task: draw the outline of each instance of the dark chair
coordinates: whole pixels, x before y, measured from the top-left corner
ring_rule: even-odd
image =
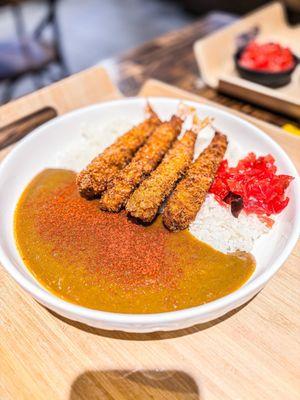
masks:
[[[30,35],[26,33],[25,23],[22,13],[22,1],[0,1],[0,6],[7,5],[11,8],[16,30],[16,39],[5,42],[0,42],[0,80],[6,85],[0,102],[4,103],[10,100],[13,94],[15,83],[26,75],[32,76],[36,90],[44,85],[43,80],[46,79],[51,82],[62,78],[69,74],[62,53],[60,43],[60,36],[56,13],[56,6],[57,0],[47,0],[47,13]],[[52,32],[52,36],[51,41],[45,41],[44,34],[46,28],[50,28]],[[58,65],[58,73],[54,74],[49,65]]]

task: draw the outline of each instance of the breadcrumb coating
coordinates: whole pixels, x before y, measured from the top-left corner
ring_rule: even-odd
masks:
[[[139,148],[144,144],[154,131],[161,123],[160,119],[148,104],[147,111],[150,115],[147,119],[131,129],[123,135],[117,139],[114,143],[93,159],[89,165],[77,175],[77,182],[79,193],[84,197],[89,199],[99,197],[103,191],[105,191],[109,183],[130,161]]]
[[[170,121],[165,122],[158,126],[144,145],[136,154],[128,165],[118,174],[100,200],[100,209],[113,212],[118,212],[126,203],[131,194],[135,189],[158,165],[181,131],[182,121],[178,116],[174,115]]]
[[[173,146],[168,152],[161,163],[157,168],[133,193],[126,205],[126,210],[131,216],[140,220],[146,223],[152,222],[165,198],[170,194],[178,180],[183,176],[193,159],[194,147],[197,135],[191,130],[186,132],[181,140],[177,140]]]
[[[174,231],[182,230],[188,228],[189,224],[194,220],[204,201],[207,193],[214,179],[219,166],[224,156],[228,144],[226,136],[218,132],[216,132],[214,137],[209,145],[199,156],[196,160],[189,168],[185,177],[179,183],[168,200],[163,213],[163,223],[169,230]]]

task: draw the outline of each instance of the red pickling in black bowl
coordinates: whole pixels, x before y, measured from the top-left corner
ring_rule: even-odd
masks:
[[[241,48],[235,53],[234,58],[236,68],[240,76],[243,78],[256,83],[274,88],[280,87],[289,84],[291,80],[292,74],[296,68],[299,62],[298,58],[289,48],[281,46],[280,44],[271,42],[270,43],[260,44],[254,41],[251,41],[245,46]]]

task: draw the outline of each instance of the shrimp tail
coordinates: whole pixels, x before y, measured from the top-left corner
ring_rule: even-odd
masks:
[[[180,102],[177,110],[176,115],[182,120],[184,120],[191,115],[193,115],[196,111],[196,109],[194,107],[190,106],[187,105],[182,102]]]
[[[191,129],[194,133],[198,134],[199,132],[207,126],[211,125],[213,121],[213,118],[211,117],[207,117],[202,120],[200,119],[196,113],[195,113],[193,117],[193,119]]]

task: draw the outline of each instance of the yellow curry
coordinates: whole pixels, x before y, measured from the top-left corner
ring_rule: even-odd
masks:
[[[160,216],[151,226],[144,226],[128,219],[125,213],[111,214],[100,211],[96,200],[88,201],[80,197],[77,190],[74,172],[60,169],[48,169],[36,176],[22,194],[15,211],[15,236],[18,248],[25,265],[42,286],[59,297],[69,302],[94,309],[114,312],[133,313],[154,313],[177,310],[195,306],[217,299],[235,291],[247,281],[255,269],[255,261],[249,253],[224,254],[198,240],[187,231],[171,233],[163,227]]]

